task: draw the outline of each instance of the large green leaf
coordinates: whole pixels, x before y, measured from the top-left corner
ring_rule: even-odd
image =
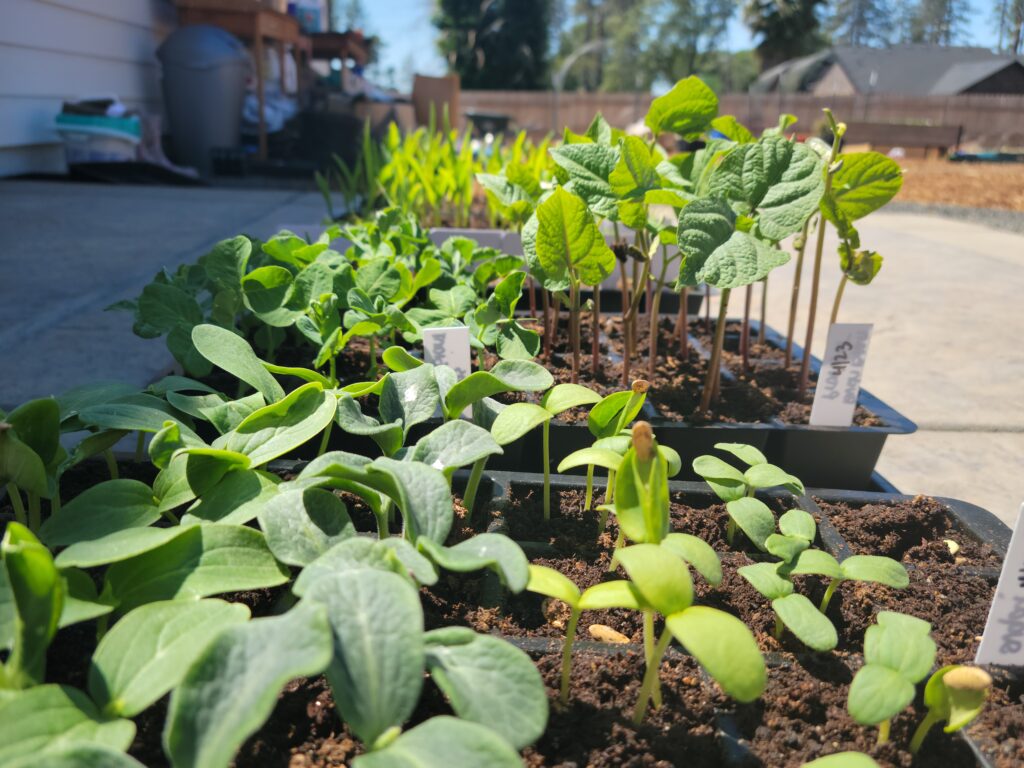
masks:
[[[45,465],[51,465],[59,447],[61,413],[58,401],[53,398],[40,398],[21,404],[2,419],[14,427],[19,439],[36,453]]]
[[[680,214],[678,229],[678,244],[682,257],[678,281],[679,286],[694,286],[704,283],[723,289],[738,288],[761,280],[773,269],[786,263],[789,259],[788,253],[772,247],[748,233],[736,229],[736,216],[727,203],[717,198],[701,198],[691,202]]]
[[[48,750],[46,754],[46,768],[146,768],[142,764],[125,753],[103,746],[78,743],[73,743],[62,747],[54,747],[52,751]],[[6,764],[6,768],[37,768],[40,758],[35,754],[30,754]]]
[[[65,599],[65,588],[52,556],[27,527],[15,522],[9,522],[0,545],[0,564],[5,570],[15,608],[13,648],[4,671],[12,687],[19,688],[42,683],[45,675],[46,651],[57,630]]]
[[[404,441],[404,431],[401,418],[396,418],[392,423],[383,423],[372,417],[364,414],[358,402],[350,394],[342,393],[338,398],[335,420],[342,429],[348,434],[371,437],[385,455],[393,455],[401,448]]]
[[[718,114],[718,99],[714,92],[697,77],[691,76],[677,82],[669,92],[653,100],[645,118],[645,123],[655,135],[665,132],[672,132],[684,137],[692,137],[704,132]]]
[[[557,282],[569,274],[586,285],[597,285],[613,272],[616,263],[614,255],[606,243],[584,201],[560,187],[537,207],[538,228],[536,242],[536,255],[546,275]]]
[[[615,210],[616,196],[609,182],[609,178],[619,159],[618,149],[606,144],[564,144],[549,151],[554,162],[568,174],[569,180],[567,187],[571,192],[584,200],[591,210],[602,216],[608,216]]]
[[[658,160],[657,156],[642,138],[635,136],[625,136],[621,141],[619,161],[609,176],[610,186],[618,198],[642,198],[646,192],[660,188],[661,180],[656,168]]]
[[[194,602],[189,600],[159,602],[139,607],[125,615],[100,641],[90,663],[88,685],[90,695],[106,716],[133,717],[147,708],[179,683],[193,662],[205,649],[212,639],[226,627],[246,621],[249,617],[249,609],[244,605],[212,599]]]
[[[469,465],[485,457],[504,452],[489,431],[467,421],[457,419],[444,423],[419,440],[412,451],[410,458],[445,472]]]
[[[37,686],[0,700],[0,765],[8,766],[17,761],[32,759],[33,766],[50,766],[49,756],[72,747],[96,746],[122,752],[129,747],[135,734],[135,725],[128,719],[105,720],[85,694],[75,688],[50,684]]]
[[[713,586],[719,586],[723,576],[720,561],[718,555],[712,547],[702,539],[694,535],[682,533],[670,533],[661,541],[661,546],[680,557],[691,566]]]
[[[278,617],[263,618],[227,628],[215,638],[189,668],[182,682],[172,694],[164,738],[165,749],[175,768],[226,768],[243,742],[261,726],[273,710],[281,689],[292,679],[320,674],[331,660],[331,634],[323,606],[301,602],[297,607]]]
[[[357,757],[353,763],[354,768],[482,768],[521,768],[522,760],[517,752],[492,729],[472,722],[447,716],[436,716],[401,735],[385,747]]]
[[[898,192],[902,185],[902,171],[895,161],[877,152],[854,152],[841,155],[842,166],[833,175],[830,195],[822,201],[821,209],[826,218],[835,225],[852,222],[864,217],[888,203]]]
[[[507,445],[517,440],[538,426],[553,419],[551,412],[540,406],[530,403],[514,403],[502,409],[498,414],[491,425],[491,434],[496,442],[500,445]]]
[[[78,542],[95,540],[124,529],[149,526],[159,518],[160,514],[151,488],[140,481],[128,479],[107,480],[87,489],[62,507],[45,521],[40,529],[40,538],[50,547],[67,546]]]
[[[440,396],[437,382],[433,374],[433,366],[423,365],[404,371],[391,373],[384,382],[379,399],[379,408],[382,422],[389,423],[400,420],[406,435],[412,426],[424,422],[432,417],[440,404]]]
[[[692,606],[684,611],[666,617],[666,626],[673,635],[697,660],[719,684],[726,694],[744,703],[756,700],[765,689],[767,678],[766,666],[753,635],[747,626],[736,617],[713,608],[702,606]]]
[[[279,478],[275,475],[258,470],[244,469],[236,469],[228,473],[219,483],[206,493],[188,509],[188,513],[182,517],[182,524],[194,522],[215,522],[238,525],[244,525],[255,519],[262,506],[277,493]]]
[[[396,574],[409,580],[408,572],[396,549],[388,545],[386,540],[378,540],[363,536],[357,536],[338,543],[303,569],[292,586],[292,593],[303,598],[318,580],[340,574],[346,574],[357,570],[372,569]]]
[[[553,377],[546,369],[534,362],[522,360],[501,360],[490,371],[476,371],[450,387],[444,397],[444,410],[446,418],[451,419],[456,418],[465,408],[482,399],[499,393],[513,391],[539,391],[547,389],[554,383]]]
[[[163,546],[112,566],[106,572],[104,595],[116,603],[121,614],[146,603],[177,598],[199,598],[217,594],[276,586],[289,580],[289,571],[275,560],[260,532],[249,527],[219,524],[193,526]]]
[[[158,548],[186,532],[187,527],[173,526],[171,527],[133,527],[115,531],[98,538],[79,541],[62,550],[55,560],[56,565],[61,568],[90,568],[122,561],[132,558]]]
[[[78,416],[87,425],[111,429],[157,433],[163,429],[167,421],[173,421],[177,426],[181,439],[188,445],[202,445],[203,441],[187,424],[159,409],[139,404],[121,402],[91,406],[82,410]]]
[[[751,497],[744,497],[736,500],[727,502],[727,511],[730,516],[753,544],[763,551],[767,551],[767,539],[774,532],[776,525],[774,514],[766,504],[758,499]]]
[[[637,544],[618,550],[616,557],[626,571],[631,581],[643,598],[653,609],[666,616],[683,612],[693,603],[692,581],[687,567],[678,556],[655,544]]]
[[[221,436],[214,442],[213,447],[247,455],[253,466],[260,466],[293,450],[320,434],[334,418],[338,402],[333,394],[325,393],[321,385],[313,381],[295,390],[282,399],[256,411],[242,421],[233,431]]]
[[[137,313],[139,321],[162,334],[168,333],[179,326],[191,327],[202,322],[202,312],[194,297],[174,285],[154,281],[145,286],[138,300]]]
[[[413,713],[422,688],[424,664],[423,613],[417,590],[405,579],[397,575],[375,570],[362,569],[324,576],[312,584],[304,600],[323,603],[326,607],[334,638],[334,657],[326,672],[341,717],[361,740],[371,745],[389,729],[402,724]]]
[[[431,676],[444,693],[451,707],[460,718],[490,727],[502,736],[516,749],[522,749],[535,741],[543,732],[548,718],[548,703],[543,681],[529,656],[506,641],[464,628],[451,627],[426,633],[426,663]]]
[[[296,489],[280,492],[263,505],[258,514],[259,524],[265,535],[268,547],[278,560],[288,565],[303,567],[307,565],[340,541],[355,536],[356,532],[344,503],[332,492],[314,487],[303,490]]]
[[[249,384],[263,395],[267,402],[274,402],[284,397],[283,389],[265,368],[248,343],[232,331],[212,325],[206,324],[196,326],[192,331],[191,338],[197,349],[207,360],[243,381]]]
[[[471,572],[486,568],[490,568],[500,575],[502,581],[511,592],[518,593],[525,588],[529,579],[528,560],[518,544],[504,535],[492,533],[482,533],[460,542],[450,547],[446,547],[428,539],[424,539],[419,542],[419,548],[438,565],[447,570],[459,572]]]

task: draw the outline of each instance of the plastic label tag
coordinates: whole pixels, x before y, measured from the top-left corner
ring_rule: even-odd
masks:
[[[997,588],[975,660],[975,664],[995,664],[1009,666],[1024,666],[1024,530],[1024,504],[1022,504],[1003,565]]]
[[[813,426],[848,427],[852,425],[873,325],[861,324],[837,323],[829,328],[825,355],[818,377],[809,423]]]
[[[423,329],[423,339],[424,361],[430,364],[439,365],[447,365],[455,371],[459,379],[467,377],[471,371],[471,361],[469,337],[469,328],[465,326],[458,327],[428,328]]]

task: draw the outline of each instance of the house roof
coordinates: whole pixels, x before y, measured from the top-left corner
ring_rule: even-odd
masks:
[[[885,49],[839,46],[808,56],[785,62],[764,72],[755,82],[751,90],[794,92],[809,90],[831,65],[839,65],[858,93],[888,93],[910,95],[949,95],[959,93],[1010,65],[1022,66],[1019,60],[1010,55],[994,53],[984,48],[919,45],[902,45]]]

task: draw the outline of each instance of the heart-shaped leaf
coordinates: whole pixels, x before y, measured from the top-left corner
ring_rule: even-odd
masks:
[[[307,565],[339,542],[357,534],[344,503],[332,492],[313,487],[302,490],[290,490],[279,493],[269,500],[257,514],[269,548],[277,560],[289,565],[302,567]]]
[[[697,77],[691,76],[677,82],[669,92],[653,100],[645,118],[645,123],[655,135],[665,132],[675,133],[686,138],[698,135],[706,130],[718,113],[718,99],[714,92]]]

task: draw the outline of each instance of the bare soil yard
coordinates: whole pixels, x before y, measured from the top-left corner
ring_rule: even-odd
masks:
[[[896,200],[917,203],[951,205],[981,208],[992,208],[1024,212],[1024,163],[956,163],[940,160],[903,159],[899,161],[905,172],[903,187]]]

